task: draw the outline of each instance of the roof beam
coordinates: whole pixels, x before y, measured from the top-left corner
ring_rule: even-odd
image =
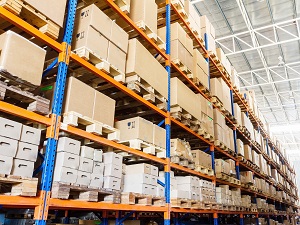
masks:
[[[291,20],[290,20],[254,29],[247,30],[249,31],[242,32],[224,37],[216,39],[216,42],[222,47],[226,54],[226,56],[229,56],[256,50],[274,46],[282,44],[296,41],[300,40],[299,28],[299,24],[300,18],[296,18]],[[255,42],[253,44],[253,36],[258,36],[264,40],[264,44],[260,45],[256,45]],[[287,37],[285,40],[279,40],[277,34],[276,36],[277,31],[285,33]],[[291,32],[285,28],[293,26],[297,32],[296,34]],[[245,47],[242,49],[236,49],[236,43],[240,43]],[[266,36],[264,33],[268,30],[273,36]],[[252,42],[247,41],[251,39]],[[238,3],[241,0],[237,0]]]

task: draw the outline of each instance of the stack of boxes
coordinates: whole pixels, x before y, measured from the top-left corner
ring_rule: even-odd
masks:
[[[199,51],[198,49],[194,49],[193,52],[193,71],[192,69],[193,78],[197,81],[199,81],[202,85],[208,89],[209,89],[209,78],[208,63],[206,60]]]
[[[208,44],[207,48],[209,52],[210,51],[216,54],[216,50],[215,35],[215,29],[210,22],[206,16],[205,15],[200,17],[201,30],[201,34],[204,40],[206,38]]]
[[[38,151],[38,146],[40,143],[41,134],[41,130],[33,128],[11,120],[0,117],[0,154],[1,158],[0,163],[0,173],[3,174],[12,175],[30,178],[33,176],[34,164],[37,159]]]
[[[232,193],[230,189],[229,190],[229,185],[218,185],[220,186],[216,187],[216,199],[217,203],[219,203],[225,205],[232,205]]]
[[[210,134],[213,136],[214,136],[214,129],[213,112],[213,107],[211,103],[211,102],[204,98],[201,94],[197,94],[197,96],[200,100],[201,104],[201,124],[204,129]]]
[[[140,147],[139,141],[145,142],[150,146],[143,148],[143,151],[149,154],[157,155],[157,157],[164,158],[166,157],[166,131],[162,128],[155,124],[147,120],[140,117],[135,117],[128,119],[119,121],[115,123],[115,127],[120,130],[120,142],[132,142],[134,145],[134,141],[138,141],[136,146],[131,146],[141,150]]]
[[[209,169],[212,169],[212,159],[210,154],[208,154],[201,150],[192,150],[193,159],[196,167],[199,165],[203,167],[205,167]]]
[[[229,75],[230,73],[231,75],[231,65],[229,61],[225,55],[225,54],[221,48],[217,48],[216,50],[217,56],[223,66]]]
[[[193,5],[190,0],[185,0],[184,3],[184,8],[188,16],[188,19],[189,25],[192,30],[195,34],[201,34],[201,24],[200,17],[198,13]]]
[[[128,43],[128,34],[96,6],[93,4],[77,11],[74,29],[74,36],[72,45],[72,49],[83,57],[88,58],[91,62],[108,72],[110,72],[110,65],[122,75],[116,75],[115,79],[124,83],[125,79],[124,75],[125,71],[126,59]],[[97,44],[101,42],[101,45]],[[108,66],[106,62],[109,62]]]
[[[222,159],[215,159],[215,173],[217,174],[221,173],[225,174],[230,175],[230,164]]]
[[[177,63],[182,64],[185,66],[188,71],[192,71],[193,67],[193,42],[191,38],[187,34],[184,30],[182,26],[177,22],[171,24],[171,53],[172,51],[171,57],[171,61],[177,64]],[[165,42],[166,36],[166,27],[161,27],[163,28],[158,29],[158,34]]]
[[[241,183],[246,184],[253,184],[254,182],[253,176],[253,172],[251,171],[244,171],[240,172],[240,177]]]
[[[148,164],[144,163],[140,163],[140,164],[131,165],[127,165],[125,171],[123,192],[130,192],[150,195],[163,197],[164,195],[164,188],[160,185],[157,182],[159,173],[158,168],[158,167]]]
[[[254,135],[253,126],[249,118],[243,111],[241,114],[241,120],[242,124],[241,125],[245,128],[247,129],[250,134],[250,139],[252,140],[254,139]]]
[[[251,206],[251,196],[249,195],[242,195],[241,198],[241,206],[243,207],[250,208]]]
[[[107,189],[118,190],[118,191],[122,189],[122,184],[123,172],[122,174],[123,168],[123,159],[122,155],[114,153],[115,152],[105,152],[107,153],[103,153],[104,173],[104,179],[103,188]]]
[[[223,107],[229,112],[231,113],[231,104],[230,89],[223,79],[221,78],[212,78],[211,80],[210,78],[211,92],[212,96],[214,96],[218,98],[221,103],[223,103]]]
[[[170,152],[171,150],[171,156],[176,156],[183,157],[183,158],[188,160],[192,162],[193,161],[193,157],[192,153],[191,148],[188,142],[185,141],[177,138],[178,139],[172,139],[170,140],[171,144],[171,147]]]

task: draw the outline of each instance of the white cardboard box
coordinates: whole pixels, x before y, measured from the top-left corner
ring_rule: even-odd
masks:
[[[178,184],[191,184],[193,186],[198,186],[199,184],[199,179],[198,177],[190,176],[178,176],[174,177],[176,178]]]
[[[78,155],[80,154],[80,141],[75,140],[67,137],[60,137],[58,141],[57,148],[57,152],[67,152],[72,153]]]
[[[109,176],[105,176],[104,179],[103,189],[104,188],[116,190],[120,190],[121,188],[121,179],[119,178]]]
[[[15,158],[22,159],[34,162],[36,161],[38,153],[38,146],[36,145],[25,143],[20,141],[18,145],[17,153],[16,154]]]
[[[158,177],[153,175],[150,175],[151,179],[150,177],[151,181],[151,185],[156,186],[157,184]]]
[[[55,166],[53,178],[53,181],[68,183],[75,184],[77,179],[77,175],[78,171],[75,169],[64,167],[57,167]]]
[[[20,139],[21,132],[22,126],[22,124],[5,118],[0,117],[0,135],[6,137],[7,137],[18,140]]]
[[[158,167],[151,165],[151,175],[158,177],[159,173],[159,171]]]
[[[80,158],[79,161],[79,170],[83,172],[92,173],[93,169],[93,160],[91,159],[86,158],[82,157],[78,157]]]
[[[68,152],[58,152],[56,158],[55,167],[59,168],[61,167],[65,167],[74,169],[78,169],[79,167],[79,156]]]
[[[94,158],[92,159],[96,162],[102,162],[103,160],[103,151],[100,149],[95,149],[94,154]]]
[[[103,186],[104,179],[103,174],[98,174],[92,173],[91,176],[91,181],[89,186],[93,188],[102,188]]]
[[[128,184],[124,184],[123,192],[131,192],[145,194],[152,195],[156,195],[156,186],[151,185],[142,183],[132,183]]]
[[[128,185],[129,183],[129,185],[133,183],[134,184],[138,184],[140,183],[147,184],[151,185],[152,183],[152,176],[148,174],[140,173],[138,174],[133,174],[125,175],[124,178],[124,185]]]
[[[80,156],[86,158],[93,160],[94,158],[94,150],[95,152],[94,148],[93,148],[86,146],[81,146],[80,152]]]
[[[25,177],[30,177],[30,179],[33,175],[34,166],[34,162],[20,159],[14,159],[13,162],[13,166],[11,174],[12,175],[20,176]]]
[[[1,136],[0,137],[0,155],[2,156],[6,156],[15,157],[17,151],[18,145],[18,141],[14,139],[9,138]]]
[[[189,193],[188,191],[180,190],[172,190],[171,193],[171,198],[189,198]]]
[[[122,155],[114,153],[115,152],[106,152],[108,153],[103,153],[103,161],[105,164],[109,164],[122,165],[123,157]]]
[[[38,129],[24,125],[22,125],[22,128],[20,141],[36,145],[39,145],[40,143],[41,135],[41,131],[42,130]]]
[[[110,176],[118,178],[121,178],[122,176],[122,164],[118,165],[112,164],[105,164],[104,169],[104,176]]]
[[[151,165],[149,164],[144,163],[140,163],[140,164],[131,165],[127,165],[126,168],[126,172],[127,176],[129,174],[137,174],[142,173],[147,174],[151,174]]]
[[[1,155],[0,158],[0,174],[7,174],[7,175],[11,174],[11,172],[13,164],[13,157],[5,156]]]
[[[91,174],[87,172],[82,171],[78,171],[77,173],[77,177],[76,184],[80,185],[84,185],[88,186],[90,184],[91,180]]]
[[[105,164],[101,162],[98,162],[94,161],[93,168],[93,173],[96,174],[102,174],[102,176],[104,172],[104,168]]]
[[[163,197],[165,196],[165,191],[164,187],[163,187],[159,185],[157,185],[157,187],[156,191],[157,189],[156,196]]]

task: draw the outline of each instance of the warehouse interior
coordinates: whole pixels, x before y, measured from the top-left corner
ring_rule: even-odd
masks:
[[[60,225],[64,224],[87,225],[226,225],[295,225],[299,223],[300,141],[299,94],[300,56],[299,1],[295,0],[59,0],[0,0],[0,225]]]

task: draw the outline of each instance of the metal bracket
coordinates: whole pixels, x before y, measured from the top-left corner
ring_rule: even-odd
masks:
[[[61,116],[58,116],[54,114],[51,114],[51,124],[52,124],[51,126],[47,128],[46,135],[47,138],[52,138],[56,140],[58,140],[59,131],[61,123]]]
[[[69,61],[71,52],[71,44],[70,46],[67,42],[63,42],[63,44],[62,42],[63,50],[60,54],[59,52],[58,61],[59,62],[57,63],[64,62],[68,65],[69,65]]]

